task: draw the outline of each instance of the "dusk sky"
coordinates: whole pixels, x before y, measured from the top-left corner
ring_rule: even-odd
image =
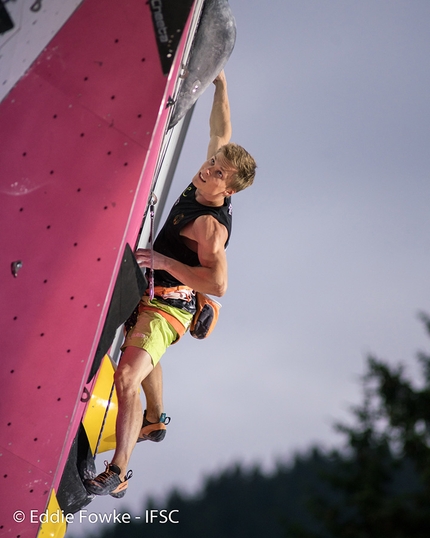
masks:
[[[173,486],[190,493],[197,491],[204,477],[238,461],[248,466],[258,463],[269,472],[278,460],[288,461],[295,451],[303,451],[315,444],[338,447],[343,441],[332,427],[336,420],[350,420],[349,406],[361,400],[359,380],[369,353],[394,363],[403,362],[411,376],[417,376],[416,352],[430,348],[418,311],[430,312],[429,279],[430,213],[430,69],[429,0],[230,0],[237,25],[237,43],[226,68],[233,123],[233,139],[251,152],[259,164],[254,186],[233,197],[234,216],[232,240],[228,249],[229,285],[216,330],[207,341],[197,341],[187,335],[162,358],[165,377],[165,410],[172,420],[162,444],[139,443],[129,466],[135,472],[123,501],[98,498],[87,508],[94,512],[120,510],[139,513],[147,496],[162,498]],[[172,204],[205,159],[208,139],[208,120],[214,91],[211,86],[196,106],[166,207]],[[75,524],[68,530],[71,536],[88,536],[95,527]],[[97,465],[102,471],[104,455],[98,456]]]

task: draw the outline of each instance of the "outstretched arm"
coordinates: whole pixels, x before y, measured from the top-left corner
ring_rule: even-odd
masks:
[[[232,129],[231,127],[230,108],[227,90],[227,83],[224,71],[221,72],[214,81],[215,87],[216,87],[214,97],[210,118],[210,140],[208,148],[208,158],[212,157],[219,149],[222,146],[226,144],[230,141]]]

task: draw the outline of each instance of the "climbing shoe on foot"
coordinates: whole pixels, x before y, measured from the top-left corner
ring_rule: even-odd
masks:
[[[128,481],[132,475],[132,471],[128,471],[126,477],[122,481],[119,475],[121,471],[117,465],[105,461],[106,470],[94,478],[85,480],[84,483],[86,490],[93,495],[110,495],[116,498],[122,498],[125,494],[128,485]]]
[[[149,440],[155,442],[161,442],[164,438],[166,434],[166,426],[170,421],[170,417],[166,417],[166,413],[162,413],[158,422],[154,423],[149,422],[146,417],[146,411],[145,409],[143,421],[142,428],[139,434],[138,442]]]

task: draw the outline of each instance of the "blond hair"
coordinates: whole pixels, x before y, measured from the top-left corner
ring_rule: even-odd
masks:
[[[220,148],[224,156],[237,171],[233,175],[228,186],[236,192],[238,192],[248,187],[253,183],[257,166],[254,159],[244,148],[237,144],[233,143],[228,143]]]

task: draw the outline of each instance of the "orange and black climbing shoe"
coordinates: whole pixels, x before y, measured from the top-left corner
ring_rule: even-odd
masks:
[[[161,442],[165,438],[166,432],[166,426],[170,421],[170,417],[166,417],[166,413],[162,413],[158,422],[154,423],[149,422],[146,418],[146,411],[145,409],[143,421],[142,428],[139,434],[138,442],[149,440],[155,442]]]
[[[106,470],[94,478],[85,480],[84,483],[86,489],[90,494],[97,495],[110,495],[116,498],[122,498],[125,494],[128,485],[128,481],[132,476],[132,471],[128,471],[123,481],[120,476],[121,469],[116,465],[105,461]]]

